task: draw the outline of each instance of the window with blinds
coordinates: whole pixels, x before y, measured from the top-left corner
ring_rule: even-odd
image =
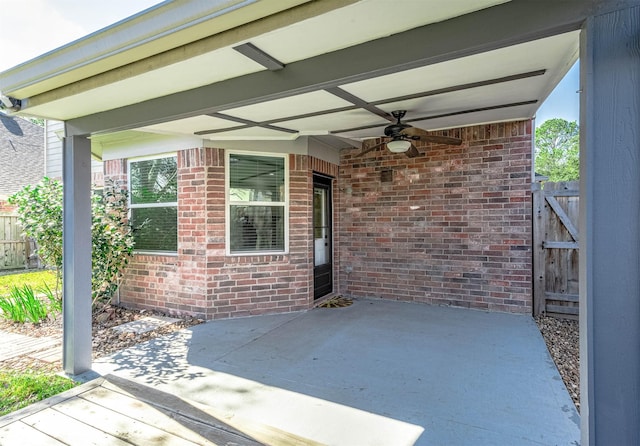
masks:
[[[229,253],[234,254],[267,253],[286,252],[287,210],[287,158],[283,155],[263,155],[227,152],[227,230]]]
[[[177,252],[177,156],[159,158],[134,160],[129,160],[129,195],[130,219],[133,230],[136,251],[163,252]]]

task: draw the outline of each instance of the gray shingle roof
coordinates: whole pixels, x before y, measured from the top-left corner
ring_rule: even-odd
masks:
[[[44,172],[44,128],[37,125],[25,119],[0,113],[0,199],[10,196],[28,184],[35,184],[42,179]]]

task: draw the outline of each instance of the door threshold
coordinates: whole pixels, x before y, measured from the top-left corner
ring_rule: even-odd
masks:
[[[339,296],[339,294],[334,292],[332,292],[328,294],[320,297],[314,300],[313,304],[313,308],[316,308],[327,301],[335,297]]]

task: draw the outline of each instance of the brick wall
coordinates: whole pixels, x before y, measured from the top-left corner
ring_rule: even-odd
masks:
[[[340,167],[308,156],[289,155],[290,190],[289,253],[285,255],[227,256],[225,249],[224,151],[210,148],[188,149],[178,153],[179,220],[178,251],[176,255],[134,255],[121,290],[121,300],[124,305],[140,308],[156,308],[171,313],[186,313],[212,319],[301,310],[313,306],[313,235],[312,231],[313,171],[335,177],[333,193],[334,213],[334,289],[346,295],[415,301],[501,311],[529,312],[531,307],[531,122],[524,121],[450,130],[449,134],[462,137],[464,143],[460,147],[436,145],[419,146],[423,156],[411,159],[381,149],[356,159],[357,150],[343,151]],[[126,160],[105,162],[105,176],[124,181],[126,177]]]
[[[122,305],[140,308],[155,308],[170,313],[186,313],[209,319],[213,319],[302,310],[310,307],[313,302],[313,247],[311,222],[312,210],[312,169],[337,174],[337,166],[330,167],[307,156],[289,155],[289,201],[289,252],[285,255],[227,256],[225,244],[225,201],[224,150],[208,148],[183,150],[178,153],[178,251],[176,255],[135,255],[127,271],[120,295]],[[126,161],[118,160],[105,163],[105,176],[121,180],[125,178]]]
[[[463,146],[424,145],[418,146],[423,155],[409,160],[404,154],[393,155],[384,148],[356,159],[357,150],[344,151],[341,159],[339,187],[344,192],[338,201],[340,219],[338,229],[340,266],[339,275],[340,292],[351,296],[374,297],[511,312],[530,312],[532,298],[531,275],[531,197],[530,190],[532,141],[530,120],[449,130],[448,135],[462,137]],[[382,182],[384,170],[391,170],[390,181]]]

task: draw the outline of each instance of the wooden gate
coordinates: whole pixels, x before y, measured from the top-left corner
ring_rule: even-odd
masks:
[[[546,182],[541,187],[540,183],[535,184],[533,195],[534,291],[534,316],[543,313],[559,316],[576,318],[579,312],[579,250],[578,246],[579,236],[578,231],[579,195],[578,182],[566,182],[556,183]]]
[[[16,216],[0,215],[0,270],[21,268],[25,268],[29,267],[28,261],[30,254],[30,243],[21,234],[21,229]]]

